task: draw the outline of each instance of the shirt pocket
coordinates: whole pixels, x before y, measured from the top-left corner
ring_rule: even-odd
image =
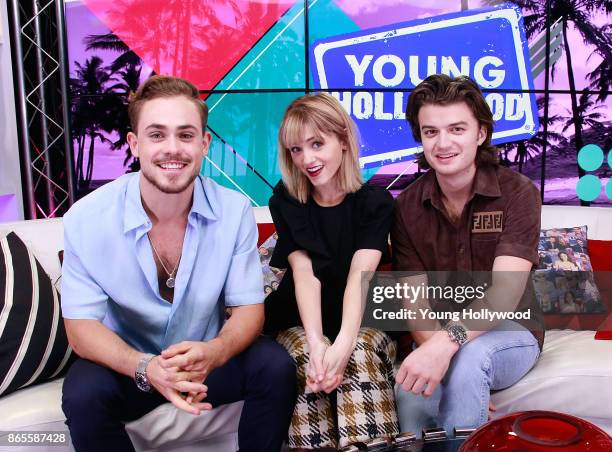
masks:
[[[472,267],[474,271],[491,271],[495,257],[495,253],[498,242],[499,241],[500,233],[487,233],[473,234],[471,238],[472,256]]]

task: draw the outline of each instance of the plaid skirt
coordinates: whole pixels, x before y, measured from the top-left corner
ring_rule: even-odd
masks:
[[[351,444],[382,436],[394,436],[400,433],[394,397],[394,378],[393,365],[396,355],[396,344],[383,332],[372,328],[361,328],[358,335],[356,347],[351,356],[344,374],[344,379],[336,390],[336,410],[333,410],[330,396],[324,392],[312,392],[306,384],[306,368],[309,361],[308,349],[305,332],[302,327],[294,327],[279,334],[276,340],[286,348],[296,364],[298,385],[298,395],[288,434],[288,446],[297,448],[344,447]]]

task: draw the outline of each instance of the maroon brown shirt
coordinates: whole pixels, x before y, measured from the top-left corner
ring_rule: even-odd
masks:
[[[539,191],[528,178],[508,168],[491,166],[484,166],[477,169],[471,194],[460,218],[453,222],[449,216],[442,201],[442,194],[433,170],[429,171],[418,179],[399,195],[396,202],[395,216],[391,234],[394,270],[401,271],[491,271],[496,256],[513,256],[525,259],[537,266],[540,226],[541,204]],[[517,310],[531,308],[536,318],[524,323],[534,334],[542,347],[543,333],[541,311],[534,301],[532,284],[530,280]],[[534,329],[534,319],[538,325]]]

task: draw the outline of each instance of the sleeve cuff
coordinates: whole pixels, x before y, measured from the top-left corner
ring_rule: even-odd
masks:
[[[260,304],[264,302],[263,292],[253,291],[249,292],[227,295],[225,297],[225,306],[229,307],[236,306],[251,305]]]
[[[537,250],[520,244],[508,244],[510,243],[502,244],[497,245],[495,252],[495,257],[502,256],[509,256],[518,257],[530,261],[533,265],[538,265],[539,261],[539,258]]]

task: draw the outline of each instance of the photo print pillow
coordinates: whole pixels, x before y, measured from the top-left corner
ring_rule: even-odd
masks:
[[[539,245],[539,265],[533,277],[537,298],[544,313],[567,314],[596,314],[605,312],[605,307],[602,303],[600,294],[595,283],[592,267],[587,246],[587,226],[581,226],[570,228],[555,228],[541,231]]]
[[[286,270],[276,268],[269,265],[275,247],[278,239],[278,235],[275,231],[271,236],[266,239],[259,247],[259,253],[264,276],[264,293],[266,297],[272,291],[276,290]]]

